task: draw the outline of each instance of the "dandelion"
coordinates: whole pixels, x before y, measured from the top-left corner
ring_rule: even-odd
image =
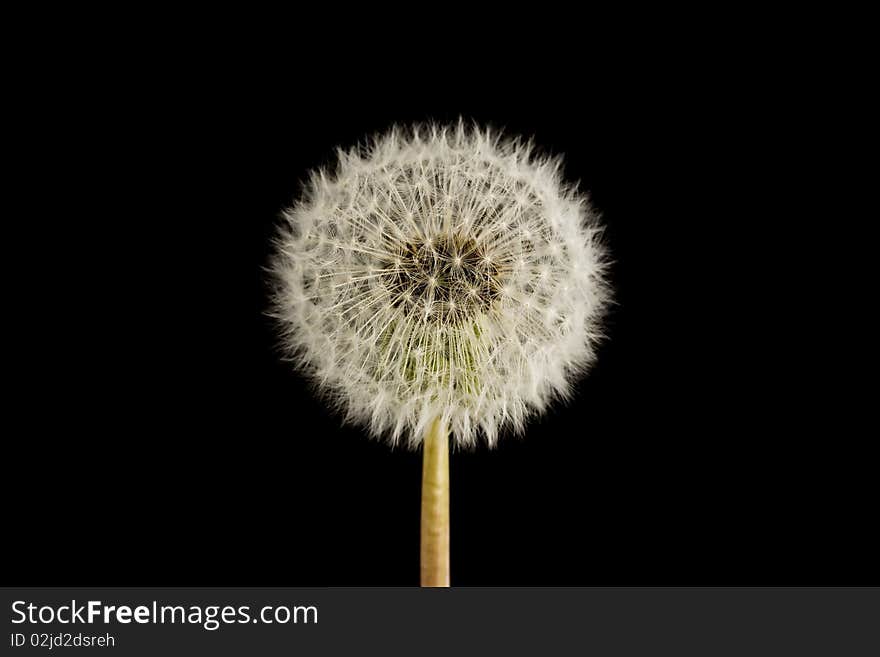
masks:
[[[338,152],[336,171],[313,173],[301,201],[285,212],[273,265],[276,287],[273,302],[288,353],[348,421],[365,425],[373,435],[412,448],[423,447],[423,584],[426,558],[448,574],[448,437],[459,447],[470,447],[481,441],[492,447],[504,427],[520,433],[528,417],[544,411],[553,400],[568,396],[576,379],[593,361],[608,292],[599,224],[585,199],[562,180],[560,159],[535,155],[532,144],[461,124],[454,127],[396,128],[363,147]],[[426,540],[434,553],[425,555]]]

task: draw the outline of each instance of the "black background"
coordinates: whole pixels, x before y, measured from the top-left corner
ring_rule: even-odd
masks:
[[[818,368],[834,358],[834,346],[822,338],[825,313],[820,276],[801,268],[802,236],[820,212],[799,200],[807,188],[799,114],[788,101],[790,78],[744,61],[735,48],[728,56],[661,43],[634,53],[628,44],[498,62],[485,52],[471,68],[379,54],[317,63],[307,52],[286,52],[277,73],[254,61],[199,52],[161,63],[152,53],[116,59],[115,50],[81,48],[22,79],[35,97],[13,132],[24,147],[14,185],[24,201],[11,221],[25,233],[8,242],[20,340],[11,344],[10,426],[4,463],[6,575],[18,585],[416,585],[418,578],[420,456],[372,441],[325,410],[298,374],[280,360],[267,308],[265,267],[279,211],[296,197],[309,170],[332,162],[333,150],[399,122],[472,120],[530,137],[546,152],[564,154],[566,178],[579,181],[605,219],[616,299],[597,364],[570,402],[531,422],[524,437],[451,457],[453,585],[857,584],[875,582],[876,547],[864,440],[817,390],[836,383]],[[806,329],[796,318],[806,309],[813,318]]]

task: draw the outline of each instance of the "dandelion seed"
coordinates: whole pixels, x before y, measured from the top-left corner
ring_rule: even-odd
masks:
[[[340,153],[336,172],[313,174],[302,199],[285,213],[272,266],[277,286],[273,303],[289,352],[350,421],[365,424],[374,435],[415,448],[421,444],[426,430],[438,417],[459,446],[472,446],[480,439],[492,446],[504,426],[520,431],[530,415],[543,412],[554,399],[567,396],[576,378],[591,364],[608,291],[598,222],[585,199],[561,180],[558,160],[534,155],[531,145],[460,124],[455,128],[395,129],[365,147]]]

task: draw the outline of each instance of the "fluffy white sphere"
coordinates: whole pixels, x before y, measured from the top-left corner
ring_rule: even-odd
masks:
[[[459,446],[473,445],[480,436],[492,446],[504,424],[520,431],[530,413],[542,412],[554,398],[567,396],[575,379],[592,361],[607,292],[599,226],[585,199],[560,179],[560,160],[536,156],[530,144],[462,126],[394,129],[362,148],[339,152],[336,171],[313,173],[301,201],[285,212],[272,267],[277,285],[273,302],[287,350],[349,420],[366,424],[374,435],[416,448],[433,418],[442,415]]]

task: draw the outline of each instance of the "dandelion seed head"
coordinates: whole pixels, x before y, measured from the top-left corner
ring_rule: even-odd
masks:
[[[561,179],[559,160],[535,155],[531,144],[460,124],[456,127],[396,128],[365,146],[340,152],[336,171],[313,173],[301,200],[285,212],[272,265],[274,277],[273,314],[278,318],[286,350],[350,422],[364,423],[375,436],[416,448],[431,420],[441,415],[459,446],[471,446],[481,438],[491,447],[505,425],[520,432],[529,416],[544,411],[554,399],[567,397],[575,380],[592,364],[608,295],[600,224],[584,197]]]

